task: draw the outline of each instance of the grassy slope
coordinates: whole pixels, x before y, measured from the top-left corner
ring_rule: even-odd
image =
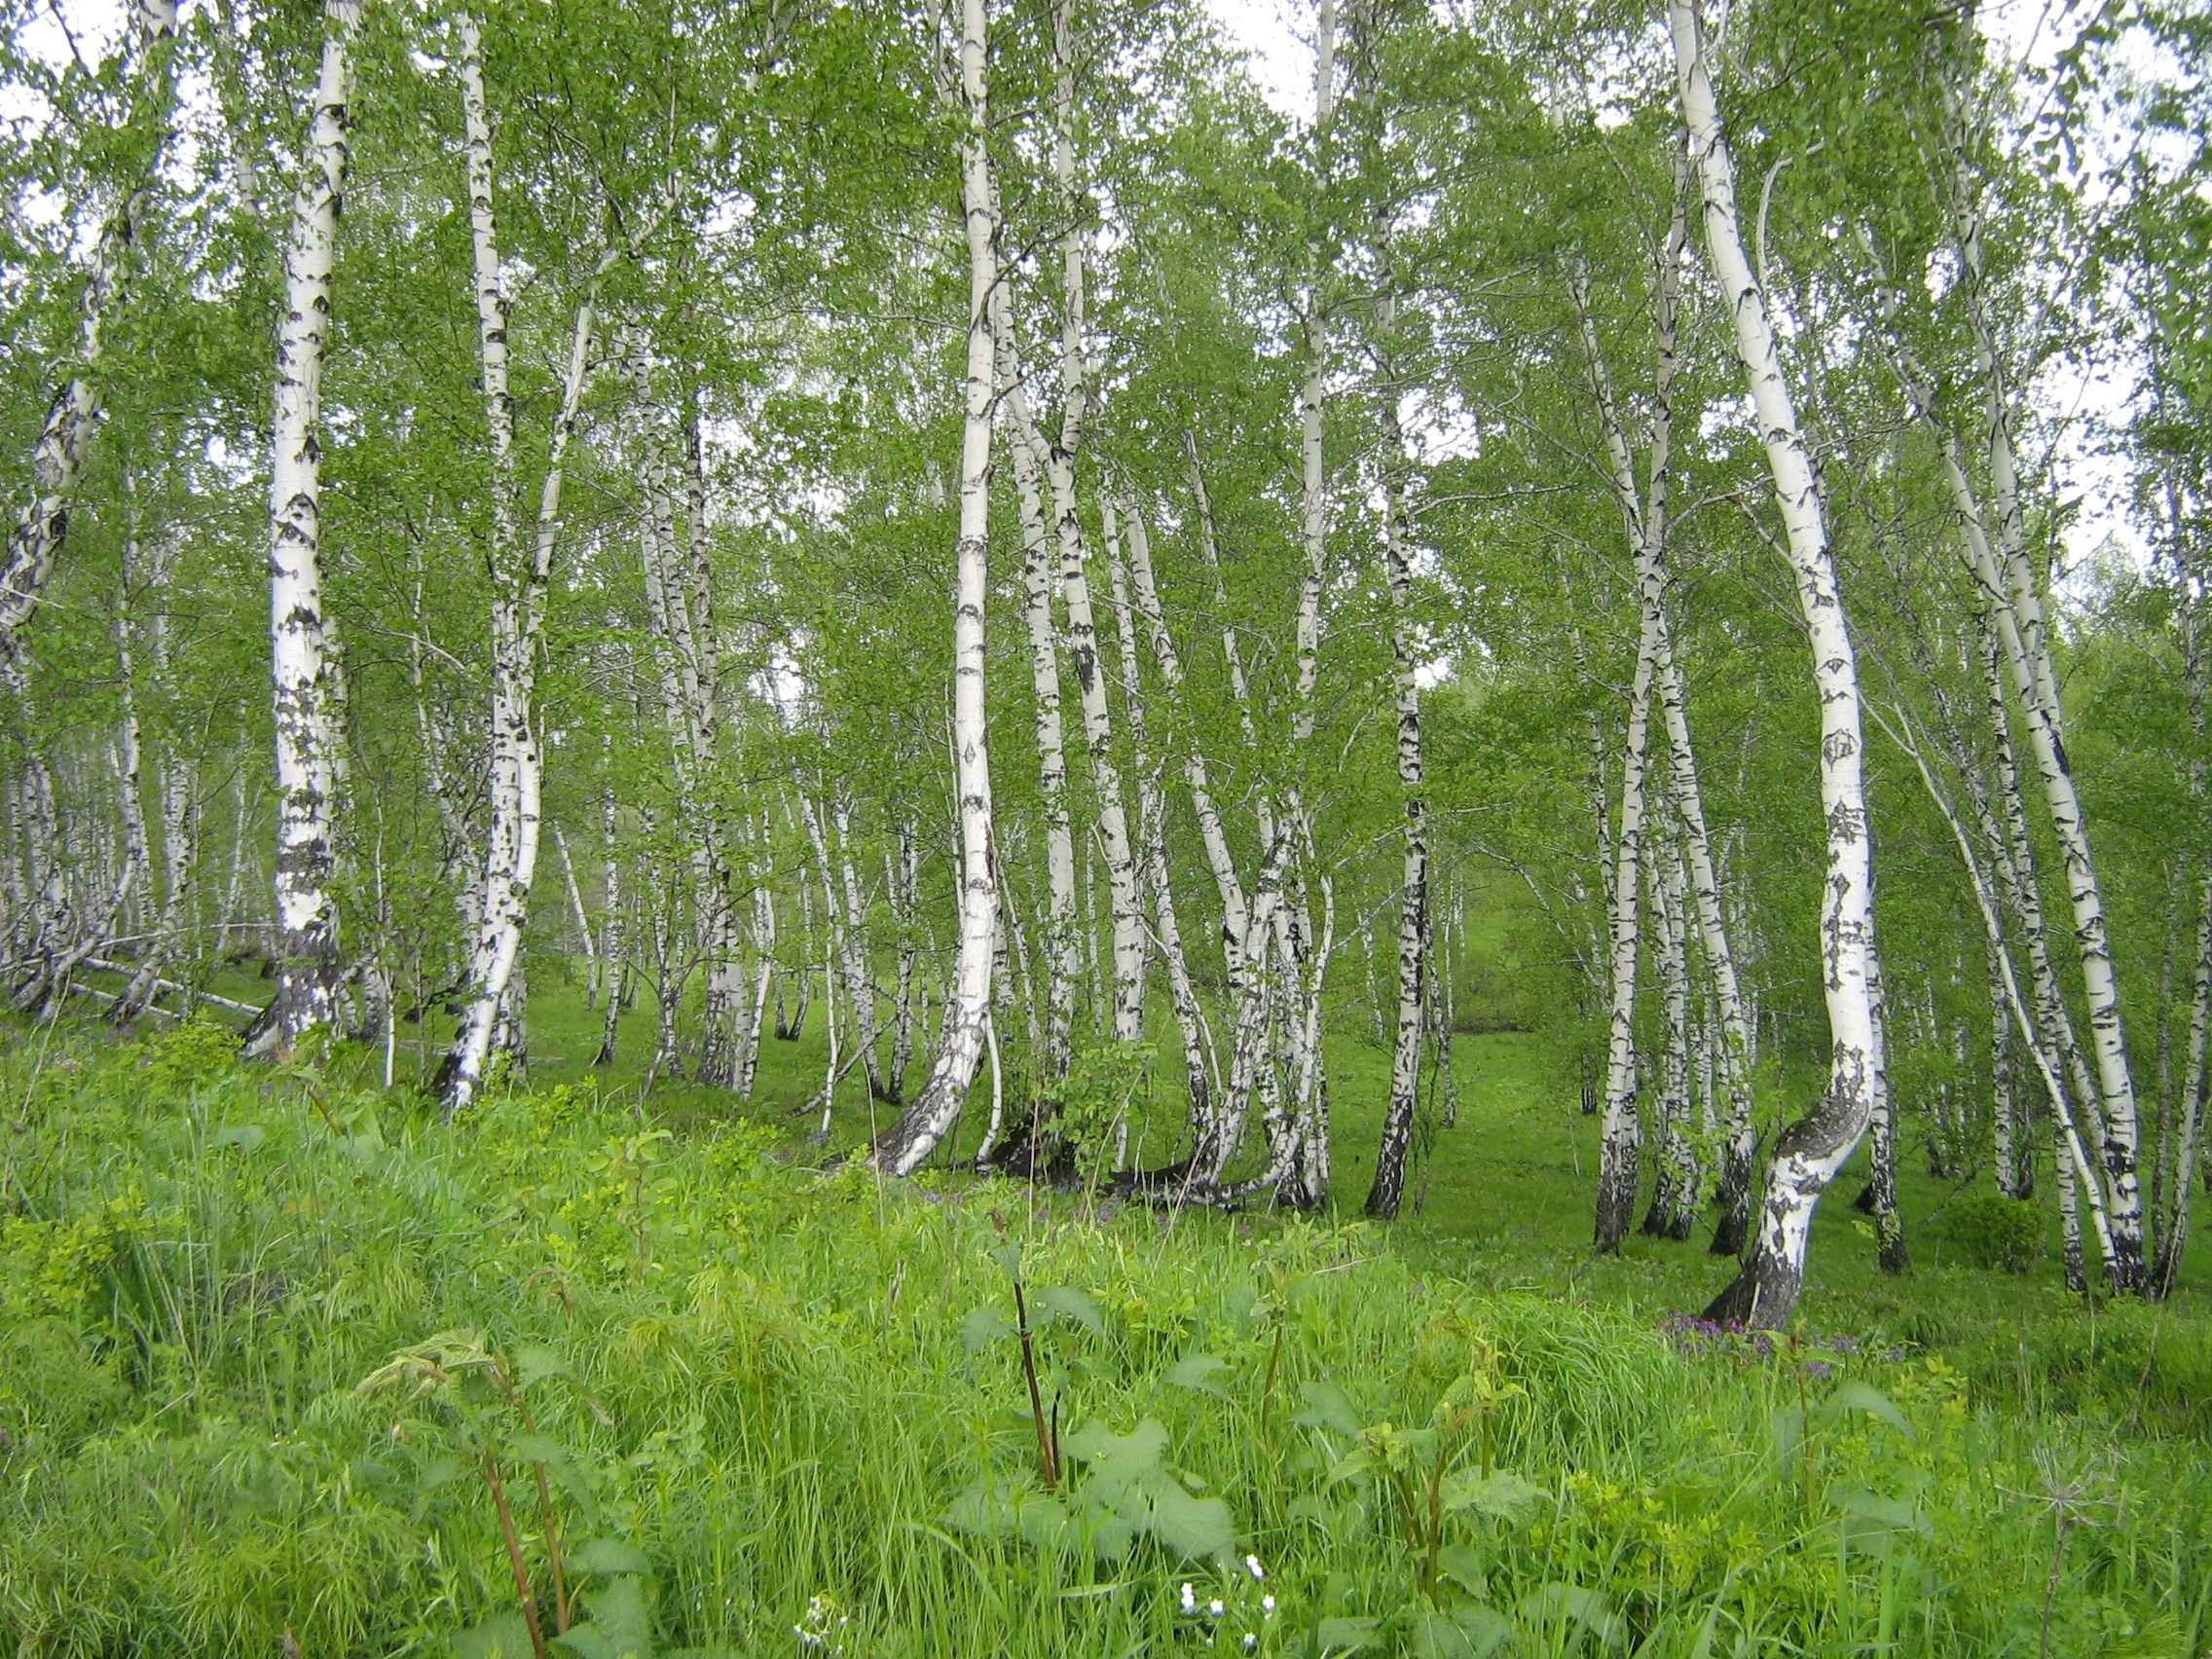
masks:
[[[635,1082],[498,1102],[460,1133],[343,1083],[319,1088],[348,1136],[333,1136],[295,1084],[229,1071],[175,1039],[148,1051],[20,1044],[6,1064],[18,1126],[6,1152],[8,1332],[0,1361],[0,1633],[34,1651],[275,1652],[289,1626],[309,1652],[447,1649],[454,1633],[511,1610],[514,1591],[478,1459],[486,1436],[499,1443],[527,1567],[550,1596],[525,1451],[550,1457],[559,1532],[608,1571],[575,1572],[602,1626],[647,1607],[646,1641],[789,1654],[815,1594],[834,1603],[848,1654],[1176,1652],[1196,1631],[1174,1608],[1180,1582],[1219,1588],[1272,1652],[1314,1651],[1327,1638],[1449,1652],[1496,1628],[1514,1652],[1577,1652],[1608,1615],[1640,1652],[2037,1652],[2053,1532],[2047,1493],[2087,1475],[2094,1523],[2071,1530],[2052,1607],[2051,1652],[2194,1652],[2212,1578],[2212,1510],[2182,1498],[2211,1476],[2212,1335],[2195,1290],[2165,1309],[2081,1310],[2058,1295],[2048,1262],[2026,1281],[1934,1265],[1884,1283],[1839,1204],[1822,1222],[1802,1352],[1676,1352],[1655,1314],[1699,1305],[1721,1272],[1698,1247],[1635,1244],[1618,1264],[1584,1261],[1591,1128],[1532,1037],[1463,1038],[1464,1118],[1439,1144],[1423,1216],[1394,1228],[1112,1212],[942,1173],[903,1190],[805,1173],[789,1114],[820,1078],[819,1012],[807,1042],[771,1046],[755,1107],[669,1087],[634,1117]],[[1117,1473],[1175,1510],[1218,1495],[1239,1548],[1265,1557],[1279,1614],[1260,1620],[1252,1589],[1143,1535],[1117,1561],[1049,1543],[1051,1509],[1023,1500],[1033,1546],[990,1487],[1035,1485],[1036,1445],[1014,1346],[972,1320],[1008,1309],[1007,1239],[1032,1287],[1085,1292],[1039,1339],[1043,1390],[1069,1429],[1161,1424],[1163,1458],[1074,1466],[1098,1521]],[[1363,1424],[1428,1424],[1441,1402],[1495,1398],[1446,1436],[1462,1473],[1492,1452],[1539,1493],[1505,1518],[1447,1517],[1438,1618],[1417,1630],[1419,1561],[1366,1480],[1327,1478]],[[355,1392],[396,1350],[459,1327],[514,1367],[559,1365],[527,1392],[543,1438],[528,1443],[450,1339],[440,1386]],[[1363,1196],[1383,1056],[1345,1033],[1332,1043],[1342,1199]],[[581,1078],[597,1022],[543,967],[533,1002],[537,1085]],[[1811,1407],[1810,1451],[1778,1462],[1792,1414]],[[1941,1197],[1908,1169],[1908,1228]],[[848,1089],[838,1138],[866,1133],[866,1107]],[[650,1048],[645,1006],[625,1025],[627,1059]],[[1905,1423],[1846,1393],[1864,1382]]]

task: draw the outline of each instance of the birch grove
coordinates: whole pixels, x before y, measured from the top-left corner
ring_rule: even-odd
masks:
[[[1431,11],[1391,0],[1311,0],[1290,86],[1256,80],[1197,0],[857,14],[768,0],[646,16],[595,1],[259,14],[141,0],[97,32],[5,24],[25,118],[8,132],[7,426],[19,458],[0,583],[0,905],[11,1021],[206,1022],[301,1076],[362,1063],[461,1133],[515,1088],[570,1081],[637,1111],[793,1122],[886,1179],[940,1166],[1163,1210],[1341,1211],[1453,1231],[1477,1198],[1509,1227],[1523,1172],[1566,1169],[1598,1256],[1707,1258],[1713,1317],[1785,1327],[1819,1275],[1812,1217],[1839,1179],[1867,1211],[1866,1272],[1951,1265],[1966,1213],[2049,1236],[2027,1267],[2087,1293],[2161,1297],[2190,1277],[2212,1062],[2212,868],[2197,851],[2207,796],[2200,275],[2170,228],[2189,192],[2185,122],[2087,177],[2060,141],[2104,142],[2085,109],[2160,111],[2165,58],[2131,82],[2104,24],[2074,20],[2047,70],[1972,6],[1915,32],[1839,17],[1834,69],[1801,88],[1783,7]],[[2131,387],[2072,410],[2054,388]]]

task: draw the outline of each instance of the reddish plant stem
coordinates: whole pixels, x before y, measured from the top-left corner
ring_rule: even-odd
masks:
[[[548,1659],[547,1649],[524,1564],[507,1498],[496,1459],[490,1448],[486,1447],[484,1454],[485,1474],[495,1504],[526,1625],[531,1639],[535,1659]]]

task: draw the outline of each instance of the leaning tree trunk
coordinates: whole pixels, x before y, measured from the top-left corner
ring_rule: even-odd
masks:
[[[145,204],[146,185],[131,186],[102,228],[80,307],[74,372],[50,404],[31,455],[32,497],[18,511],[0,559],[0,664],[11,676],[19,671],[22,630],[34,614],[65,535],[70,498],[100,411],[103,334],[124,293],[136,221]],[[178,18],[177,0],[136,0],[137,25],[145,84],[139,95],[165,137],[176,92],[175,41]],[[162,159],[158,146],[146,159],[146,176],[150,181]]]
[[[1619,822],[1613,837],[1614,875],[1607,910],[1611,930],[1608,1054],[1604,1099],[1596,1242],[1601,1251],[1616,1249],[1633,1220],[1641,1149],[1633,1023],[1640,942],[1638,894],[1644,854],[1650,710],[1663,660],[1672,664],[1664,593],[1673,387],[1678,359],[1674,345],[1680,241],[1670,235],[1673,259],[1659,271],[1657,323],[1660,350],[1656,380],[1648,494],[1639,493],[1625,430],[1598,339],[1585,272],[1578,256],[1568,268],[1567,279],[1606,442],[1609,478],[1634,558],[1641,612],[1640,642],[1628,722]]]
[[[320,522],[320,388],[332,322],[332,284],[338,221],[349,157],[350,44],[359,14],[358,0],[329,0],[310,133],[309,166],[294,201],[276,353],[271,502],[270,579],[273,704],[277,797],[274,895],[276,911],[276,990],[267,1027],[271,1044],[286,1050],[308,1031],[334,1022],[338,1010],[337,910],[330,885],[335,870],[342,711],[331,631],[325,617]]]
[[[1642,622],[1624,748],[1621,804],[1615,834],[1607,1060],[1601,1123],[1601,1146],[1595,1243],[1600,1252],[1616,1250],[1632,1225],[1640,1172],[1641,1128],[1639,1113],[1634,1014],[1640,941],[1639,885],[1643,849],[1650,693],[1658,611],[1654,594],[1646,591],[1641,605]]]
[[[0,691],[10,698],[26,734],[36,729],[28,707],[29,676],[22,633],[37,610],[66,532],[71,498],[100,414],[104,334],[125,294],[137,217],[145,206],[148,183],[132,185],[101,228],[80,305],[73,374],[52,398],[30,454],[31,493],[17,514],[0,556]],[[68,892],[66,862],[60,857],[54,782],[38,747],[29,743],[16,786],[30,875],[13,920],[17,955],[29,960],[30,972],[18,992],[19,1006],[34,1010],[55,1007],[68,973],[58,959],[73,952],[80,959],[96,945]],[[146,160],[146,181],[158,168],[175,95],[176,0],[138,0],[136,19],[143,79],[137,94],[161,135]]]
[[[463,13],[461,60],[482,382],[492,441],[495,537],[490,564],[493,587],[492,819],[482,875],[481,928],[473,943],[469,972],[472,993],[435,1088],[448,1116],[464,1108],[480,1088],[489,1054],[503,1028],[511,1051],[520,1055],[521,1003],[516,977],[540,840],[543,755],[534,700],[546,592],[560,531],[565,457],[575,428],[591,362],[598,286],[621,250],[610,246],[598,261],[573,318],[559,411],[555,417],[533,538],[526,548],[518,522],[513,406],[508,390],[508,304],[501,281],[492,193],[491,136],[476,22]]]
[[[1041,1082],[1051,1084],[1068,1070],[1079,942],[1076,920],[1076,865],[1067,792],[1064,733],[1049,561],[1051,533],[1044,504],[1044,444],[1030,405],[1012,326],[1010,302],[1002,286],[991,298],[995,351],[1004,401],[1012,418],[1009,439],[1023,545],[1024,616],[1029,640],[1041,804],[1047,842],[1047,915],[1041,945],[1045,975],[1044,1050],[1036,1062]]]
[[[1909,738],[1899,735],[1899,745],[1915,764],[1930,798],[1948,827],[1958,847],[2006,999],[2051,1101],[2069,1289],[2084,1289],[2076,1178],[2079,1173],[2102,1255],[2109,1268],[2115,1252],[2098,1181],[2076,1127],[2050,1041],[2037,1030],[2004,946],[2004,932],[1994,881],[1984,870],[1962,823],[1936,781],[1927,758]],[[2001,846],[1995,849],[2001,870],[2006,854]]]
[[[1299,398],[1301,440],[1301,541],[1305,555],[1295,633],[1296,677],[1290,727],[1290,783],[1284,793],[1285,833],[1292,842],[1285,903],[1277,911],[1277,961],[1288,1008],[1281,1028],[1291,1038],[1289,1062],[1282,1074],[1296,1080],[1297,1097],[1289,1124],[1290,1150],[1277,1149],[1270,1162],[1306,1171],[1327,1169],[1325,1145],[1316,1158],[1301,1150],[1326,1136],[1318,1052],[1321,995],[1329,953],[1316,947],[1309,894],[1313,883],[1328,887],[1315,856],[1312,821],[1304,795],[1303,771],[1309,764],[1315,721],[1321,602],[1327,574],[1329,494],[1324,424],[1330,330],[1318,241],[1302,308],[1306,372]],[[1336,96],[1336,0],[1319,0],[1315,45],[1315,135],[1326,192]],[[1275,1182],[1278,1202],[1297,1208],[1317,1208],[1327,1194],[1286,1174]]]
[[[117,1018],[129,1018],[150,1005],[163,983],[162,970],[179,951],[178,941],[189,932],[198,846],[193,825],[194,809],[191,769],[173,735],[164,742],[157,768],[162,830],[164,879],[162,904],[136,973],[116,1008]],[[172,723],[180,718],[167,620],[176,546],[175,535],[164,532],[155,536],[144,571],[142,589],[147,611],[142,630],[149,649],[152,682]],[[190,1013],[189,996],[177,1012]]]
[[[991,860],[991,789],[986,742],[984,688],[990,455],[994,405],[995,355],[990,299],[1000,275],[988,142],[986,0],[964,0],[960,80],[967,126],[962,139],[963,207],[971,272],[954,619],[954,745],[962,860],[955,986],[939,1048],[924,1085],[902,1116],[871,1147],[872,1160],[885,1172],[905,1175],[920,1166],[949,1129],[967,1096],[988,1025],[997,894]]]
[[[1182,745],[1185,779],[1206,858],[1222,906],[1221,938],[1229,1007],[1241,1011],[1248,975],[1246,940],[1251,931],[1250,903],[1231,851],[1221,811],[1214,797],[1209,770],[1198,744]],[[1148,523],[1132,504],[1125,513],[1130,572],[1137,610],[1145,623],[1151,647],[1174,714],[1180,712],[1185,682],[1184,667],[1162,608],[1150,553]],[[1227,1160],[1223,1148],[1229,1104],[1216,1063],[1214,1093],[1205,1104],[1194,1098],[1193,1168],[1204,1168]],[[1195,445],[1186,432],[1186,450],[1198,495],[1201,536],[1210,539],[1210,523]],[[1236,1070],[1236,1051],[1233,1047],[1231,1071]]]
[[[1167,973],[1170,999],[1182,1042],[1193,1126],[1197,1131],[1209,1122],[1217,1076],[1210,1036],[1200,1010],[1185,952],[1166,856],[1161,763],[1151,751],[1126,562],[1122,551],[1121,520],[1111,494],[1102,500],[1103,535],[1124,680],[1124,702],[1133,749],[1139,806],[1139,845],[1153,903],[1155,943]],[[1144,535],[1143,526],[1132,511],[1128,535]]]
[[[1907,1270],[1908,1258],[1897,1202],[1898,1128],[1888,1071],[1888,1001],[1875,958],[1871,1000],[1875,1062],[1869,1072],[1869,1086],[1874,1097],[1869,1123],[1870,1161],[1866,1210],[1874,1217],[1878,1267],[1886,1274],[1900,1275]]]
[[[1086,343],[1087,203],[1078,184],[1075,161],[1075,55],[1073,0],[1059,0],[1054,11],[1053,177],[1063,220],[1059,362],[1062,407],[1058,434],[1044,451],[1059,555],[1058,587],[1067,617],[1065,643],[1070,666],[1075,675],[1086,741],[1091,763],[1099,840],[1107,866],[1114,970],[1113,1031],[1116,1042],[1136,1043],[1143,1033],[1145,954],[1137,872],[1100,657],[1076,485],[1076,465],[1091,396]]]
[[[1994,1174],[2000,1194],[2022,1201],[2033,1197],[2034,1167],[2028,1138],[2022,1134],[2013,1078],[2011,1026],[2005,1001],[1998,944],[1985,941],[1985,953],[1990,989],[1992,1026],[1990,1051]]]
[[[1669,0],[1669,18],[1685,119],[1702,184],[1708,245],[1750,385],[1784,523],[1821,708],[1821,790],[1827,867],[1821,919],[1824,998],[1830,1027],[1828,1089],[1818,1109],[1784,1131],[1775,1146],[1758,1231],[1741,1273],[1712,1304],[1707,1315],[1777,1328],[1788,1320],[1801,1288],[1812,1218],[1820,1197],[1864,1133],[1872,1102],[1870,1072],[1880,1062],[1873,1026],[1872,853],[1863,784],[1863,747],[1859,678],[1827,539],[1823,493],[1802,438],[1769,318],[1766,299],[1752,274],[1739,238],[1734,171],[1712,84],[1693,0]]]
[[[1945,138],[1952,154],[1952,227],[1984,397],[1984,436],[1990,468],[1991,499],[1988,534],[1974,549],[1981,563],[1977,575],[1999,608],[1999,623],[2067,877],[2101,1103],[2098,1148],[2117,1256],[2111,1266],[2117,1291],[2142,1293],[2148,1289],[2138,1161],[2138,1108],[2125,1045],[2119,987],[2106,915],[2086,825],[2062,735],[2062,717],[2044,607],[2026,547],[2008,387],[1982,254],[1983,218],[1970,165],[1963,88],[1949,87]]]

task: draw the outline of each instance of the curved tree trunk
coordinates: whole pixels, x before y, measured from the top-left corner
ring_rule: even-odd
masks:
[[[1153,902],[1155,943],[1167,973],[1170,999],[1182,1042],[1194,1132],[1209,1122],[1218,1076],[1210,1037],[1189,970],[1166,860],[1164,803],[1161,782],[1161,762],[1151,753],[1127,568],[1122,549],[1122,524],[1110,494],[1102,501],[1104,543],[1124,680],[1124,700],[1133,749],[1139,806],[1138,844]],[[1140,531],[1132,516],[1130,535]]]
[[[1811,654],[1822,723],[1820,781],[1827,866],[1820,928],[1831,1052],[1827,1090],[1817,1110],[1787,1128],[1777,1140],[1755,1240],[1737,1279],[1714,1301],[1708,1316],[1774,1327],[1787,1322],[1802,1284],[1811,1221],[1818,1199],[1864,1132],[1872,1104],[1872,1071],[1880,1062],[1873,1014],[1872,852],[1863,783],[1863,744],[1859,679],[1827,540],[1823,494],[1802,437],[1770,323],[1766,299],[1751,270],[1738,234],[1735,179],[1692,0],[1669,0],[1669,18],[1686,124],[1702,185],[1708,244],[1763,435]]]

